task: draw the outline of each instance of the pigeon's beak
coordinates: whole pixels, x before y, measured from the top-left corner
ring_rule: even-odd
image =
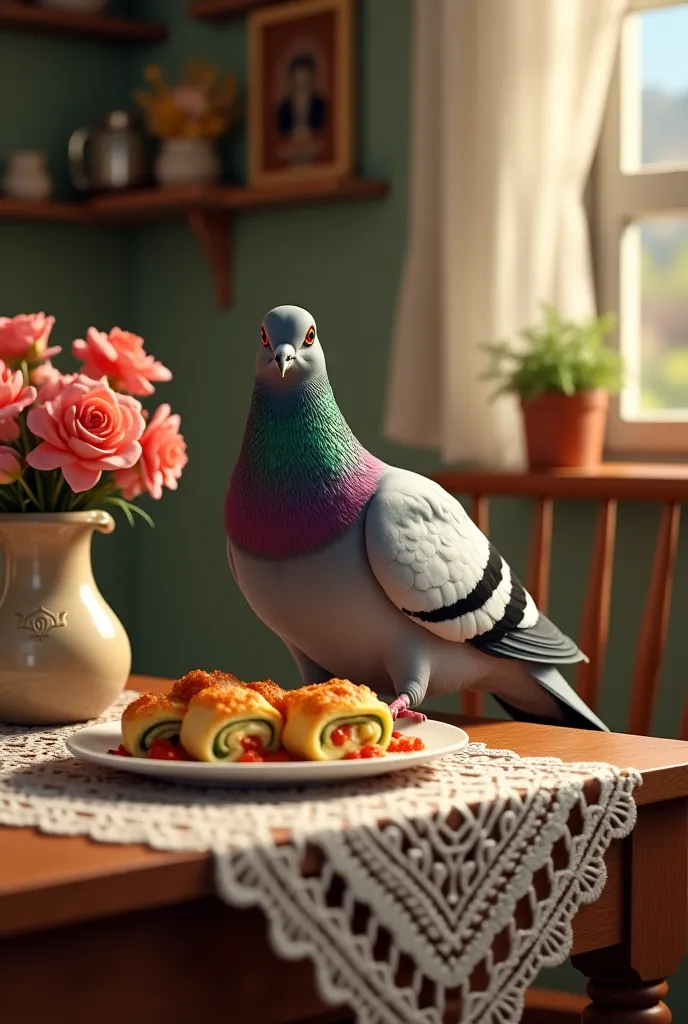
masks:
[[[293,364],[296,357],[296,349],[290,344],[279,344],[274,351],[274,358],[283,379],[289,367]]]

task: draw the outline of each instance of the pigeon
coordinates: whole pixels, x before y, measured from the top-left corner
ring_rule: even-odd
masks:
[[[426,719],[419,707],[426,698],[466,689],[492,693],[513,719],[609,731],[566,681],[556,666],[588,659],[540,610],[494,546],[477,527],[458,500],[429,478],[382,462],[357,440],[336,403],[314,317],[299,306],[281,305],[267,313],[261,325],[252,398],[240,452],[230,478],[224,510],[229,566],[239,588],[256,615],[287,644],[305,686],[341,677],[368,686],[389,697],[394,718]]]

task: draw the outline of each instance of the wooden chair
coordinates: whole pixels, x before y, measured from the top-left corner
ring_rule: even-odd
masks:
[[[609,628],[617,507],[620,501],[654,501],[662,505],[649,587],[646,595],[632,679],[628,731],[637,734],[649,734],[657,694],[668,625],[675,559],[678,545],[681,503],[688,500],[688,467],[673,465],[606,464],[595,471],[559,470],[544,474],[496,473],[475,470],[438,472],[432,477],[451,493],[470,496],[472,518],[484,533],[489,533],[489,502],[491,497],[524,497],[535,502],[526,585],[541,610],[547,611],[555,500],[595,500],[598,504],[596,528],[579,643],[591,661],[577,666],[576,689],[589,706],[597,711]],[[528,994],[524,1024],[577,1024],[588,999],[546,989],[532,989]],[[482,715],[482,697],[476,692],[462,694],[461,712],[469,716]],[[688,740],[688,701],[680,725],[680,738]]]

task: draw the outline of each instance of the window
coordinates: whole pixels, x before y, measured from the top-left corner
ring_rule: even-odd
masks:
[[[688,453],[688,59],[688,2],[672,0],[630,0],[631,12],[626,16],[598,153],[593,201],[593,231],[600,311],[619,311],[618,339],[628,370],[625,389],[610,418],[608,444],[612,452],[641,455]]]

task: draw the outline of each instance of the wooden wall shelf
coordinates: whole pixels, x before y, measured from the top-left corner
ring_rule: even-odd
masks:
[[[186,219],[196,237],[211,268],[217,302],[226,306],[231,300],[232,226],[235,214],[246,210],[330,201],[384,198],[389,186],[384,182],[352,177],[343,179],[327,179],[258,189],[235,186],[181,186],[170,188],[157,188],[102,195],[76,202],[29,202],[0,197],[0,221],[29,222],[50,222],[101,225],[130,226],[162,220]]]
[[[0,29],[35,34],[48,34],[87,38],[108,42],[133,43],[148,43],[163,40],[166,36],[166,30],[163,25],[105,14],[92,14],[49,9],[11,0],[0,0]]]
[[[196,19],[211,20],[219,20],[237,17],[251,9],[272,3],[285,2],[285,0],[191,0],[189,8],[189,16]]]
[[[0,195],[0,221],[13,221],[17,222],[36,221],[82,223],[89,220],[84,204],[71,202],[39,202],[11,199]]]

